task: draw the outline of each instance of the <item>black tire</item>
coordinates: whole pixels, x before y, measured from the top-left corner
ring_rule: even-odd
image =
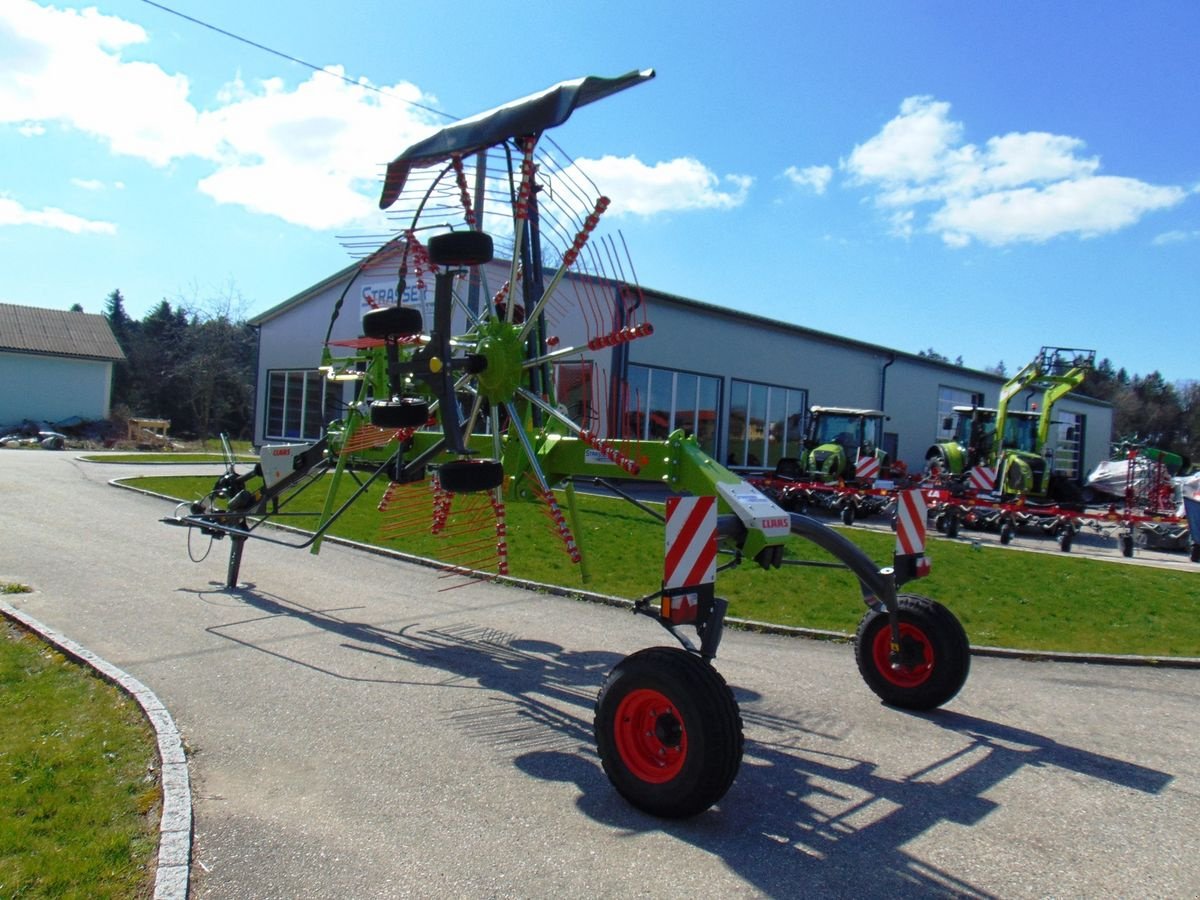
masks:
[[[957,538],[960,528],[960,520],[958,516],[953,514],[948,514],[947,517],[945,533],[948,538]]]
[[[1200,543],[1191,543],[1190,548],[1190,562],[1200,562]]]
[[[486,263],[493,258],[493,241],[489,234],[477,231],[458,231],[439,234],[429,239],[427,249],[430,261],[436,266],[471,266]]]
[[[385,339],[391,337],[406,337],[419,334],[423,331],[423,318],[420,310],[413,307],[397,306],[387,306],[368,311],[361,317],[364,336],[371,338]]]
[[[848,527],[853,525],[856,517],[856,511],[854,505],[848,503],[841,509],[841,518],[842,524]]]
[[[635,807],[660,818],[683,818],[703,812],[724,797],[739,770],[743,749],[742,721],[734,696],[722,676],[705,660],[678,647],[651,647],[626,657],[611,671],[596,700],[594,726],[598,752],[606,774],[618,792]]]
[[[503,465],[499,461],[488,459],[459,459],[442,464],[437,471],[440,484],[443,490],[453,493],[471,493],[491,490],[501,485],[504,479]]]
[[[909,594],[902,594],[897,597],[903,653],[920,656],[920,661],[893,665],[890,660],[891,632],[888,612],[870,610],[860,622],[855,637],[855,655],[859,670],[868,685],[886,704],[912,710],[927,710],[942,706],[956,695],[965,683],[970,667],[970,649],[967,636],[957,618],[943,606],[930,598]]]
[[[934,523],[935,530],[940,533],[946,533],[947,529],[947,517],[943,514],[939,514],[935,516]]]
[[[1013,524],[1006,522],[1000,526],[999,541],[1000,539],[1001,544],[1007,545],[1012,541],[1015,531]]]
[[[372,403],[370,411],[371,424],[382,429],[418,428],[425,425],[429,418],[429,404],[420,398],[402,398],[396,401],[377,401]]]
[[[1120,539],[1120,547],[1122,555],[1127,558],[1131,558],[1134,554],[1134,540],[1132,535],[1122,535]]]

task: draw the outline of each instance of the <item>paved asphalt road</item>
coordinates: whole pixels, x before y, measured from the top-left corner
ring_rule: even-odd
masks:
[[[189,561],[185,531],[157,523],[171,505],[107,485],[130,468],[82,462],[64,453],[0,451],[0,581],[25,581],[37,592],[10,598],[16,605],[140,679],[167,704],[190,749],[195,806],[192,896],[202,898],[578,897],[1194,897],[1200,894],[1197,824],[1200,818],[1200,671],[975,659],[967,687],[944,711],[918,716],[883,707],[860,680],[848,645],[729,632],[717,664],[738,695],[746,726],[747,752],[738,779],[720,806],[692,820],[664,823],[641,814],[619,799],[601,770],[591,742],[592,705],[602,680],[621,655],[668,640],[654,624],[617,609],[486,584],[453,589],[433,571],[329,544],[319,556],[257,542],[247,546],[241,590],[224,590],[225,544],[198,565]]]

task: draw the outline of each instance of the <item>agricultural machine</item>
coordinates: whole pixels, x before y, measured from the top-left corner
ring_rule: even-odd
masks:
[[[809,410],[807,433],[803,453],[799,458],[781,460],[772,476],[761,481],[784,509],[805,512],[811,508],[823,509],[838,515],[844,524],[850,525],[861,516],[884,513],[894,508],[893,477],[903,478],[907,473],[901,466],[889,463],[888,454],[882,448],[884,413],[878,410],[813,405]]]
[[[380,505],[384,530],[450,531],[457,521],[475,521],[474,539],[497,576],[509,570],[505,504],[525,501],[542,506],[566,553],[586,577],[586,548],[579,546],[575,481],[651,481],[672,491],[666,533],[663,585],[635,602],[634,611],[666,628],[679,646],[653,647],[627,656],[609,674],[596,700],[594,730],[603,768],[618,791],[639,809],[664,817],[693,816],[720,800],[736,777],[743,751],[742,720],[732,692],[714,666],[728,604],[714,592],[717,549],[728,556],[720,571],[748,560],[765,570],[826,562],[793,560],[787,546],[795,536],[826,551],[857,578],[867,608],[856,633],[855,656],[864,681],[887,703],[909,709],[935,709],[956,695],[969,673],[968,638],[954,615],[932,599],[898,591],[908,579],[923,573],[924,506],[913,496],[893,564],[881,567],[843,536],[811,518],[789,512],[701,451],[695,438],[679,430],[659,442],[624,436],[623,424],[641,418],[643,400],[624,386],[620,364],[623,345],[652,334],[645,305],[615,242],[592,234],[609,203],[542,133],[566,120],[576,108],[645,82],[652,70],[611,78],[584,77],[449,126],[406,150],[388,166],[380,205],[402,219],[400,233],[364,256],[360,271],[389,266],[400,287],[433,277],[433,309],[385,305],[364,313],[360,337],[327,341],[320,363],[328,378],[354,386],[354,400],[317,443],[263,447],[259,464],[241,474],[231,460],[210,494],[163,521],[231,540],[227,584],[236,586],[245,541],[255,538],[316,550],[331,524],[377,481],[387,482]],[[295,541],[260,528],[290,513],[296,497],[319,483],[327,495],[314,532]],[[565,403],[560,384],[575,379],[606,402]],[[489,233],[481,230],[485,205],[503,209]],[[856,443],[843,451],[860,455],[868,420],[864,416]],[[606,360],[614,367],[608,378],[595,374]],[[489,578],[478,561],[461,567]]]
[[[997,411],[995,457],[997,489],[1003,494],[1061,501],[1079,501],[1080,493],[1070,482],[1054,472],[1053,449],[1049,444],[1053,410],[1058,401],[1082,384],[1088,371],[1094,366],[1095,351],[1043,347],[1036,358],[1024,367],[1001,388]],[[1042,391],[1040,415],[1036,417],[1036,432],[1032,418],[1016,416],[1008,407],[1017,394],[1030,389]]]

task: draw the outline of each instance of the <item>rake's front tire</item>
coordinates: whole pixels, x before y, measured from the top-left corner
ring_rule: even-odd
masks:
[[[435,266],[471,266],[485,263],[493,259],[493,240],[488,233],[476,231],[458,231],[439,234],[429,239],[427,249],[430,260]]]
[[[710,663],[680,648],[652,647],[626,657],[613,669],[597,697],[594,724],[597,747],[604,770],[618,792],[634,806],[650,814],[666,818],[683,818],[701,813],[723,798],[739,770],[743,749],[742,721],[731,689]]]
[[[957,694],[965,682],[970,669],[970,649],[967,636],[957,618],[943,606],[930,598],[909,594],[902,594],[897,597],[901,647],[900,659],[894,661],[892,657],[890,620],[887,611],[870,610],[859,623],[855,639],[855,656],[861,674],[868,685],[885,703],[905,709],[927,710],[942,706]]]

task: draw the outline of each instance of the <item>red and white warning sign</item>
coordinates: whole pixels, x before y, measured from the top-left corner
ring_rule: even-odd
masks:
[[[969,474],[971,487],[978,491],[985,492],[989,492],[995,489],[996,472],[995,468],[986,466],[976,466],[970,470]]]
[[[859,481],[873,481],[879,476],[881,465],[879,459],[873,456],[859,458],[855,465],[856,477]]]
[[[716,498],[711,496],[669,497],[666,502],[666,536],[663,587],[669,589],[714,583],[715,578],[717,538]]]
[[[900,555],[923,555],[925,546],[927,509],[925,501],[920,490],[901,491],[898,495],[896,519],[897,521],[895,554]]]
[[[698,617],[702,600],[711,602],[716,571],[717,533],[716,498],[711,496],[694,497],[669,497],[666,503],[666,532],[662,608],[662,616],[674,623],[693,622]]]

